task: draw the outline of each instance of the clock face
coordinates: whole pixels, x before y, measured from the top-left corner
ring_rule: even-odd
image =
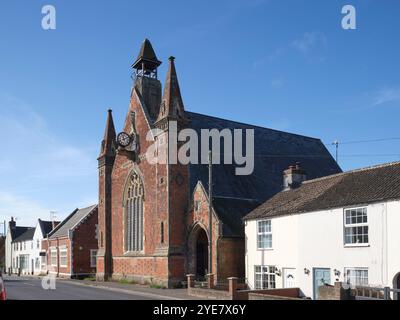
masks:
[[[130,136],[126,133],[124,132],[122,132],[118,134],[117,139],[118,144],[122,147],[125,148],[130,145],[131,141],[131,140]]]

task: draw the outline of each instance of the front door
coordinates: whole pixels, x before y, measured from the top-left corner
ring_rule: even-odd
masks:
[[[284,268],[283,271],[283,287],[286,288],[294,288],[296,287],[295,276],[295,269],[288,268]]]
[[[203,229],[201,229],[198,235],[196,245],[196,276],[200,279],[204,279],[207,273],[208,265],[208,239],[207,235]]]
[[[331,284],[331,274],[330,269],[326,268],[314,268],[313,278],[314,284],[313,289],[314,293],[313,295],[315,300],[319,299],[318,298],[318,288],[326,284]]]

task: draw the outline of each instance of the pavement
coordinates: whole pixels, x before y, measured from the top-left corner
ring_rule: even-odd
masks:
[[[56,279],[54,288],[45,290],[42,284],[43,278],[35,276],[4,276],[4,280],[7,293],[7,299],[12,300],[193,300],[197,298],[187,296],[187,289],[161,289],[151,288],[147,286],[132,284],[125,284],[114,282],[101,282],[86,280]]]

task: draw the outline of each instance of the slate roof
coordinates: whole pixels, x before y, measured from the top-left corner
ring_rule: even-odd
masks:
[[[25,231],[19,234],[19,236],[14,239],[13,242],[19,242],[28,241],[32,240],[35,232],[35,228],[25,227],[15,227],[20,229],[24,228],[25,230]]]
[[[18,238],[18,237],[24,233],[29,229],[30,229],[29,227],[25,227],[15,226],[15,227],[10,229],[11,237],[12,241],[13,241]]]
[[[296,214],[343,207],[363,205],[384,201],[395,200],[400,199],[400,162],[386,164],[347,172],[305,182],[297,189],[280,192],[275,196],[258,207],[245,217],[245,220],[280,216],[291,214]]]
[[[142,44],[141,48],[136,60],[132,66],[134,68],[142,68],[141,63],[144,62],[146,67],[149,69],[154,69],[158,67],[161,63],[157,58],[157,57],[153,48],[152,45],[148,39],[145,39]]]
[[[49,239],[52,239],[61,237],[65,237],[69,235],[69,231],[73,229],[78,224],[83,220],[97,208],[97,205],[92,205],[92,206],[85,208],[80,209],[76,209],[65,219],[52,231],[48,234]]]
[[[213,197],[225,199],[214,201],[214,209],[222,218],[224,225],[224,235],[243,235],[242,217],[254,209],[255,204],[261,204],[282,190],[283,186],[283,171],[298,161],[306,171],[309,179],[313,179],[342,172],[340,168],[320,140],[318,139],[237,122],[186,111],[190,121],[189,126],[198,132],[202,129],[254,129],[255,139],[255,148],[254,172],[247,176],[239,176],[235,174],[236,165],[213,165]],[[208,166],[191,164],[189,168],[190,182],[190,191],[193,192],[197,182],[201,181],[207,192],[208,188]],[[221,150],[221,155],[225,151]]]
[[[248,212],[257,207],[260,203],[254,200],[242,199],[231,198],[217,197],[213,197],[213,207],[220,220],[222,221],[222,233],[226,236],[241,236],[243,233],[243,226],[242,219]]]
[[[41,230],[44,237],[48,237],[46,236],[51,232],[53,228],[53,222],[51,221],[44,221],[40,219],[39,220],[38,219]],[[56,226],[60,223],[58,222],[54,222],[54,223]]]
[[[312,179],[341,172],[340,168],[320,140],[318,139],[250,125],[199,114],[187,112],[191,122],[189,126],[198,132],[202,129],[210,129],[215,128],[219,130],[226,129],[255,129],[255,148],[254,170],[253,174],[246,176],[235,176],[236,165],[213,165],[214,181],[214,196],[220,196],[250,199],[255,199],[262,202],[282,190],[283,180],[283,171],[296,162],[300,162],[302,167],[307,171],[308,178]],[[196,185],[198,180],[202,181],[204,187],[208,190],[208,165],[190,165],[191,191]]]

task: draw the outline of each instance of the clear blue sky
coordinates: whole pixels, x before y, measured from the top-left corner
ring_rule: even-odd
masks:
[[[319,0],[167,1],[152,1],[149,7],[145,1],[50,0],[46,1],[2,0],[0,6],[0,186],[0,221],[13,215],[19,218],[18,224],[34,224],[34,217],[49,218],[49,210],[57,210],[61,219],[76,207],[97,203],[97,156],[103,134],[107,108],[113,108],[117,130],[121,129],[128,106],[131,83],[130,67],[145,36],[151,40],[159,59],[165,62],[160,68],[160,79],[164,80],[168,56],[174,55],[186,109],[193,111],[320,138],[327,144],[338,138],[342,142],[399,137],[400,96],[399,59],[400,2],[396,0],[324,1]],[[340,147],[340,165],[345,170],[386,162],[400,160],[400,140],[380,142],[344,144]],[[346,31],[341,28],[341,7],[350,3],[357,8],[357,30]],[[42,5],[53,4],[57,11],[57,29],[52,31],[41,29]]]

